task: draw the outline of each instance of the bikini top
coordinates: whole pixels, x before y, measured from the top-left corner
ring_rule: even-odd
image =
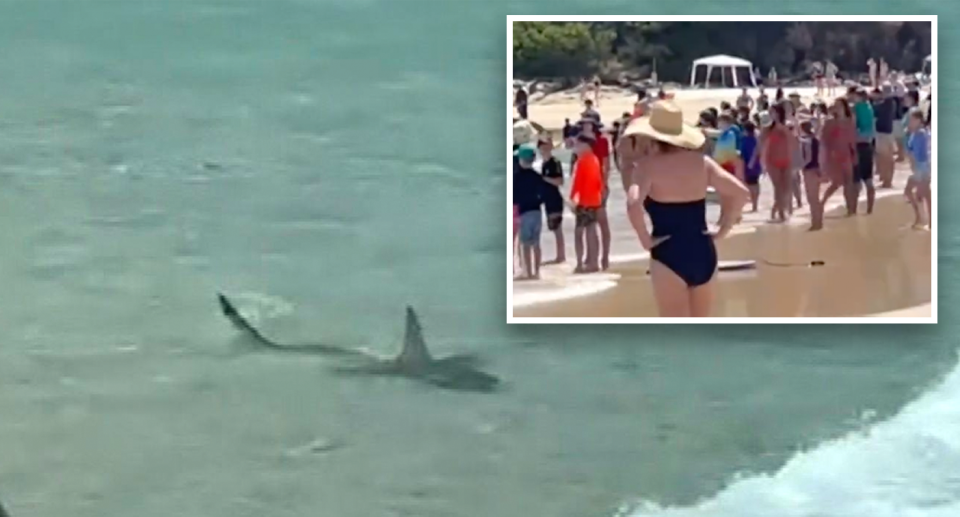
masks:
[[[647,196],[644,202],[644,207],[650,218],[653,227],[652,236],[657,237],[668,235],[672,237],[679,235],[703,235],[707,229],[706,218],[706,199],[683,202],[661,202]]]
[[[793,157],[790,155],[789,136],[784,129],[777,128],[770,131],[767,136],[768,140],[768,155],[770,160],[774,163],[789,163]]]

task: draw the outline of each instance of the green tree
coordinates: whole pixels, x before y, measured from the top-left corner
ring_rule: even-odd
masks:
[[[750,60],[764,72],[775,66],[783,77],[806,75],[810,63],[828,59],[837,64],[842,73],[853,76],[866,72],[867,58],[885,59],[894,70],[915,71],[920,69],[931,48],[931,25],[925,22],[598,22],[567,23],[523,22],[515,24],[513,48],[515,76],[526,78],[560,79],[569,82],[604,71],[627,71],[648,74],[654,61],[661,80],[686,81],[692,60],[712,54],[730,54]]]
[[[515,74],[520,77],[563,78],[581,78],[591,76],[599,71],[604,64],[611,58],[615,32],[600,26],[584,23],[519,22],[514,25],[513,53]]]

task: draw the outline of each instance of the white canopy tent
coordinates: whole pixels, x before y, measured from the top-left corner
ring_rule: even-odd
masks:
[[[727,85],[724,75],[724,70],[729,70],[732,79],[731,83],[734,88],[740,86],[737,74],[737,69],[746,68],[749,75],[749,80],[755,88],[757,83],[753,70],[753,66],[751,62],[747,60],[727,55],[715,55],[701,58],[693,61],[690,84],[692,87],[697,84],[696,77],[698,67],[706,67],[706,75],[704,79],[704,84],[709,84],[709,80],[714,68],[719,68],[721,72],[721,82]]]

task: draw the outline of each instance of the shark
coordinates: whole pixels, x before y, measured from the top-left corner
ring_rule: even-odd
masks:
[[[501,383],[499,377],[479,369],[479,359],[474,354],[461,354],[440,358],[434,358],[427,347],[418,315],[411,305],[405,308],[405,328],[401,350],[396,357],[381,357],[363,350],[326,343],[294,344],[282,344],[266,336],[251,324],[225,295],[219,292],[217,296],[221,311],[232,325],[262,350],[270,352],[334,357],[350,361],[333,368],[334,372],[347,375],[388,376],[405,378],[448,390],[482,392],[489,393],[497,390]]]

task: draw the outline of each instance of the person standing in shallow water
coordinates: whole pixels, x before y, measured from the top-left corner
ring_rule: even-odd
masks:
[[[513,202],[518,208],[520,220],[519,235],[520,251],[524,273],[518,280],[538,279],[541,260],[540,240],[542,228],[542,208],[545,185],[539,173],[534,170],[533,165],[536,158],[536,150],[531,144],[522,144],[516,152],[519,166],[513,178]]]
[[[555,259],[544,262],[544,264],[557,264],[565,262],[565,245],[562,227],[564,204],[560,189],[564,185],[563,168],[561,162],[552,155],[553,145],[548,136],[540,139],[538,146],[542,159],[541,172],[543,179],[546,183],[543,194],[543,198],[547,221],[547,227],[554,235],[556,246]]]
[[[577,262],[575,273],[590,273],[598,271],[599,240],[597,235],[598,213],[602,205],[603,179],[600,161],[594,153],[595,139],[591,136],[582,133],[577,139],[576,149],[579,156],[573,176],[573,183],[571,191],[571,199],[574,205],[575,217],[575,250]]]
[[[602,192],[601,205],[597,213],[597,220],[600,233],[601,249],[600,268],[606,270],[609,266],[610,245],[612,240],[610,227],[606,209],[606,204],[609,194],[610,150],[609,140],[602,133],[602,125],[598,119],[590,117],[581,121],[582,130],[584,135],[590,137],[593,141],[592,153],[598,160],[601,166],[602,182],[603,187]]]

